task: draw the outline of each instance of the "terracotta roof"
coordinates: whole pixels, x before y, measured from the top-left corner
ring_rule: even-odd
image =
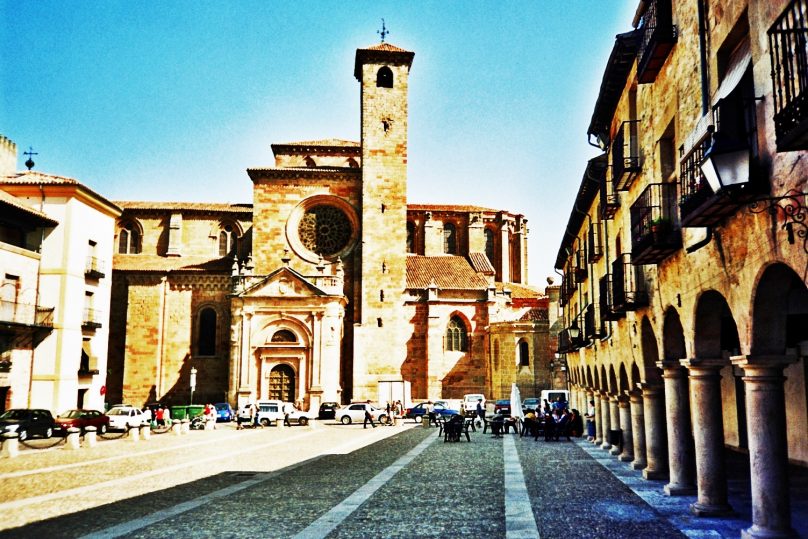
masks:
[[[194,272],[208,272],[212,271],[231,272],[233,263],[232,258],[227,257],[211,259],[210,257],[200,256],[169,257],[146,254],[115,254],[113,258],[113,271],[145,272],[166,272],[171,271]]]
[[[224,212],[252,214],[253,209],[252,204],[246,203],[239,203],[235,204],[225,203],[184,202],[133,201],[115,201],[115,204],[126,210],[170,210]]]
[[[539,308],[532,308],[522,315],[519,321],[546,321],[549,319],[548,312],[547,308],[537,307]]]
[[[306,141],[290,142],[276,143],[272,144],[272,147],[281,146],[294,147],[298,146],[305,147],[353,147],[360,148],[360,143],[355,141],[351,141],[333,138],[329,139]]]
[[[467,212],[485,212],[498,213],[500,210],[493,209],[479,206],[471,205],[438,204],[413,204],[411,203],[407,205],[407,209],[413,211],[431,211],[435,212],[444,211]]]
[[[464,257],[450,255],[432,256],[408,255],[406,260],[407,274],[407,288],[422,289],[427,289],[432,281],[438,288],[449,289],[487,289],[488,284],[485,278],[475,272],[469,263]]]
[[[58,222],[47,215],[27,205],[22,201],[16,197],[4,191],[0,190],[0,204],[6,204],[15,208],[20,211],[38,219],[38,220],[42,221],[45,226],[55,226],[59,224]]]
[[[121,209],[113,203],[77,180],[72,178],[35,171],[28,170],[11,176],[0,177],[0,185],[6,185],[10,186],[19,185],[52,185],[75,186],[78,191],[89,195],[104,205],[113,206],[108,209],[117,214]]]
[[[485,253],[479,252],[470,252],[468,256],[469,261],[476,272],[486,274],[494,274],[495,270]]]
[[[494,284],[498,293],[502,293],[504,289],[511,290],[511,298],[534,298],[543,297],[543,293],[537,289],[530,286],[517,283],[508,283],[498,282]]]
[[[387,51],[388,52],[411,52],[388,43],[383,42],[378,44],[361,49],[359,50]]]

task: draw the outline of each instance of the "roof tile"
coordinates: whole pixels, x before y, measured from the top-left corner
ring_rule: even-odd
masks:
[[[488,283],[484,277],[476,273],[469,263],[464,257],[450,255],[432,256],[408,255],[406,260],[407,268],[407,287],[417,289],[427,289],[432,281],[438,288],[449,289],[487,289]]]

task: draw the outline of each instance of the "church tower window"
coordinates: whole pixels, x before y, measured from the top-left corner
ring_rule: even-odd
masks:
[[[126,222],[120,228],[118,242],[118,254],[138,254],[141,250],[141,237],[138,229],[132,222]]]
[[[407,222],[407,228],[406,249],[407,253],[415,253],[415,223],[411,222]]]
[[[236,243],[236,236],[234,228],[231,224],[225,224],[219,232],[219,237],[218,252],[219,256],[228,256],[234,252]]]
[[[455,225],[451,223],[445,223],[443,227],[444,245],[444,253],[453,255],[457,253],[456,230]]]
[[[199,314],[198,321],[197,350],[199,356],[216,356],[217,315],[216,310],[211,307],[206,307],[201,310]]]
[[[462,320],[457,316],[453,316],[450,320],[447,328],[446,337],[446,350],[451,351],[467,351],[467,332],[466,327]]]
[[[393,74],[391,69],[387,66],[383,66],[378,70],[376,83],[377,87],[389,88],[393,88]]]
[[[520,341],[519,346],[519,366],[524,366],[526,367],[530,365],[529,358],[529,347],[527,341]]]

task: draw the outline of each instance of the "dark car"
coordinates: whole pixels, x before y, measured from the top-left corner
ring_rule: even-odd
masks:
[[[79,428],[83,434],[87,426],[95,427],[98,434],[103,434],[108,430],[110,417],[97,410],[85,409],[72,409],[58,415],[54,424],[54,434],[67,435],[67,429],[72,427]]]
[[[0,416],[0,433],[13,432],[17,432],[21,441],[34,436],[40,436],[45,438],[49,438],[53,435],[54,429],[54,420],[50,411],[43,409],[9,409]]]
[[[217,422],[229,422],[233,420],[235,416],[235,414],[232,408],[229,403],[216,403],[214,405],[216,412],[216,416]]]
[[[511,403],[509,399],[500,399],[495,402],[494,411],[495,414],[499,414],[505,416],[511,416]]]
[[[340,407],[339,403],[333,402],[324,402],[320,404],[318,415],[318,419],[336,419],[336,412]]]
[[[541,406],[541,402],[539,398],[525,398],[522,403],[523,410],[526,414],[529,410],[530,411],[536,412],[540,410]]]
[[[427,413],[428,403],[423,402],[405,410],[404,417],[407,418],[412,419],[419,424]],[[453,415],[458,415],[459,411],[450,409],[441,404],[434,404],[433,407],[435,413],[446,418]]]

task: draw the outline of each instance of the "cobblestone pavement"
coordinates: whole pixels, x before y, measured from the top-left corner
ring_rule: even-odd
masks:
[[[0,511],[0,537],[130,537],[141,538],[184,537],[258,537],[403,538],[506,537],[511,538],[684,537],[671,513],[653,507],[605,467],[597,451],[584,442],[543,442],[511,435],[497,439],[481,432],[471,433],[471,442],[444,443],[434,429],[403,427],[364,429],[359,425],[323,425],[316,427],[271,428],[237,432],[230,427],[178,437],[160,436],[137,444],[123,440],[90,450],[73,451],[57,450],[0,461]],[[692,537],[721,537],[706,532]]]

